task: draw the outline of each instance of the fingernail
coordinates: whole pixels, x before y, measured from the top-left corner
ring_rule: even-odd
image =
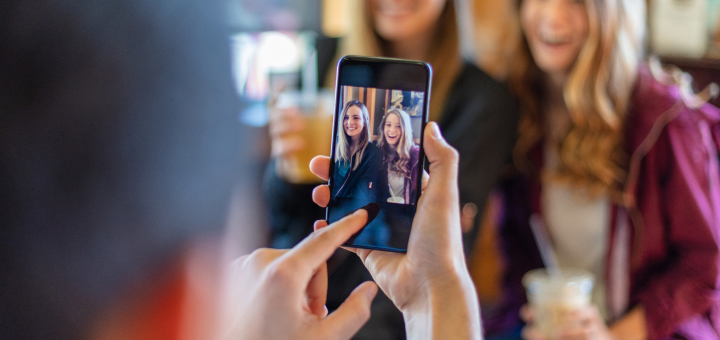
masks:
[[[433,138],[438,139],[442,139],[442,136],[439,128],[437,124],[438,123],[431,123],[431,134]]]

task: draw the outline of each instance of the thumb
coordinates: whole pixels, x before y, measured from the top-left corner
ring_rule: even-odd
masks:
[[[366,323],[370,316],[370,307],[378,289],[377,285],[371,281],[367,281],[356,288],[345,301],[341,304],[339,308],[323,320],[322,325],[323,339],[349,339]]]
[[[434,193],[446,192],[451,189],[450,193],[457,197],[457,183],[459,154],[455,149],[446,142],[441,133],[436,122],[429,122],[425,130],[424,147],[424,151],[430,164],[429,170],[430,176],[426,189],[428,194]]]

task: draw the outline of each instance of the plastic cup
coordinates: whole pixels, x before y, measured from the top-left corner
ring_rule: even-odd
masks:
[[[590,272],[580,269],[563,269],[559,276],[551,277],[545,269],[536,269],[525,274],[522,281],[525,288],[529,304],[535,312],[534,326],[550,339],[559,330],[570,326],[568,318],[568,314],[590,305],[592,291],[594,284],[594,277]]]
[[[303,148],[294,152],[287,154],[282,160],[278,160],[278,167],[279,175],[291,183],[321,183],[320,179],[310,171],[309,164],[312,158],[319,155],[329,156],[330,152],[332,129],[332,114],[334,107],[334,98],[332,93],[321,91],[312,99],[310,103],[304,102],[300,92],[287,92],[279,95],[276,107],[281,108],[297,107],[301,109],[301,114],[304,124],[304,129],[297,134],[303,141]]]

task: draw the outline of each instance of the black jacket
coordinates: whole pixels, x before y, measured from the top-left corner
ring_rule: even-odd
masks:
[[[349,169],[345,176],[340,176],[336,173],[333,174],[333,183],[335,183],[334,193],[333,197],[355,197],[360,196],[369,202],[373,191],[369,184],[375,181],[379,167],[382,161],[380,153],[376,145],[372,142],[368,142],[359,165],[356,169]]]

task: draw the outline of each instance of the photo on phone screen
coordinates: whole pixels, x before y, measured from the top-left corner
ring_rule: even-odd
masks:
[[[331,199],[327,212],[328,223],[332,223],[362,207],[370,205],[368,224],[347,242],[348,246],[395,251],[406,251],[412,223],[421,189],[424,155],[422,151],[422,132],[426,123],[431,71],[428,64],[380,58],[360,58],[346,57],[339,63],[336,90],[336,106],[330,179]]]

